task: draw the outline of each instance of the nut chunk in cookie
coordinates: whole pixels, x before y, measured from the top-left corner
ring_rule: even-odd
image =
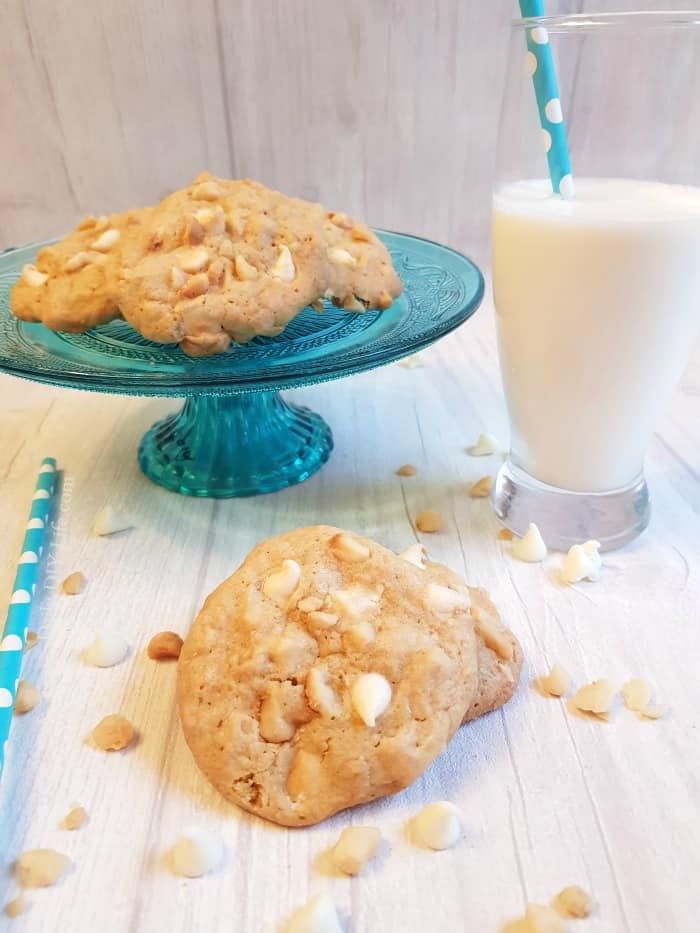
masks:
[[[229,181],[203,173],[188,187],[166,197],[155,209],[132,258],[127,255],[120,283],[120,307],[125,318],[142,334],[153,341],[178,343],[189,355],[200,356],[221,352],[233,341],[243,344],[256,336],[276,336],[307,304],[317,307],[326,294],[348,310],[388,307],[402,289],[386,248],[369,229],[352,221],[349,229],[336,223],[340,215],[328,214],[321,205],[288,197],[249,180]]]
[[[9,307],[18,318],[31,322],[40,322],[50,329],[69,332],[81,332],[120,316],[118,304],[118,285],[125,243],[138,237],[138,233],[150,212],[146,209],[96,218],[88,217],[77,226],[76,230],[55,244],[38,250],[35,263],[25,265],[11,292]]]
[[[288,826],[310,825],[342,809],[400,790],[412,782],[440,754],[470,708],[478,688],[477,647],[467,586],[443,582],[372,541],[327,525],[294,530],[256,546],[237,571],[208,597],[185,642],[178,665],[178,704],[185,738],[201,770],[226,798],[267,819]]]

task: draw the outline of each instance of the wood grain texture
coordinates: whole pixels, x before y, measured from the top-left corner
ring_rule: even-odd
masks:
[[[697,604],[700,596],[700,430],[696,416],[700,384],[700,356],[695,356],[648,455],[648,472],[654,500],[653,526],[636,544],[608,556],[599,583],[565,588],[556,581],[557,554],[543,568],[513,561],[486,501],[467,497],[469,482],[497,468],[499,458],[471,459],[463,450],[485,428],[506,439],[490,312],[488,305],[468,325],[423,354],[424,368],[409,370],[396,366],[294,394],[320,411],[333,427],[337,449],[321,472],[299,487],[256,499],[218,502],[180,497],[153,486],[138,472],[134,454],[141,433],[175,403],[114,398],[45,388],[2,377],[0,399],[0,506],[5,532],[0,543],[0,592],[7,596],[37,462],[46,454],[56,455],[64,471],[64,498],[39,620],[41,643],[28,654],[25,673],[43,692],[40,708],[15,723],[0,793],[0,904],[15,892],[10,863],[25,848],[49,845],[71,854],[76,868],[54,889],[32,893],[29,913],[11,923],[16,933],[222,930],[231,933],[277,933],[291,910],[319,890],[329,890],[340,908],[347,933],[466,929],[494,933],[529,900],[544,902],[565,884],[578,883],[593,892],[601,907],[585,925],[587,933],[694,933],[698,922],[693,880],[700,870],[700,768]],[[221,800],[198,772],[184,743],[174,708],[174,669],[148,660],[144,651],[151,634],[166,627],[185,632],[206,594],[236,566],[255,542],[294,526],[323,521],[354,528],[398,550],[414,540],[411,519],[425,506],[439,510],[446,519],[444,532],[423,538],[433,555],[487,588],[525,646],[526,664],[518,694],[508,707],[460,731],[445,755],[409,790],[305,830],[282,830],[245,815]],[[643,722],[619,708],[608,725],[572,717],[559,701],[541,698],[530,684],[554,659],[564,663],[579,684],[605,675],[619,684],[632,675],[647,677],[672,711],[662,722]],[[227,857],[220,871],[187,883],[169,874],[166,852],[187,823],[215,827],[226,839]],[[348,823],[379,825],[389,849],[365,875],[353,880],[328,877],[321,855]],[[406,836],[406,822],[426,800],[450,798],[465,811],[465,837],[451,852],[431,853],[414,847]],[[138,746],[123,754],[104,756],[84,742],[89,731],[103,715],[119,710],[131,717],[140,732]],[[109,671],[85,667],[80,656],[94,629],[111,626],[123,631],[132,648],[127,661]],[[135,528],[109,539],[90,538],[88,529],[97,510],[108,501],[132,514]],[[74,800],[87,807],[90,823],[73,834],[57,827]],[[56,586],[67,573],[80,569],[89,580],[83,596],[60,596]],[[406,461],[419,467],[416,477],[400,479],[393,470]]]
[[[271,0],[201,0],[195,6],[186,0],[93,0],[5,0],[0,38],[0,139],[0,247],[64,233],[83,215],[152,203],[205,168],[233,176],[252,176],[283,191],[354,211],[375,225],[433,237],[483,258],[486,246],[493,159],[513,3],[507,1],[443,0],[437,5],[417,0],[355,0],[351,3]],[[679,110],[674,138],[659,141],[663,153],[672,155],[685,181],[696,175],[697,126],[684,118],[690,103],[662,87],[649,89]],[[592,86],[576,107],[598,110],[606,96]],[[597,7],[580,1],[548,4],[551,13]],[[562,94],[567,109],[570,87],[565,75]],[[675,0],[640,5],[673,8]],[[641,4],[624,1],[615,6],[627,10]],[[606,87],[606,68],[601,69],[599,87]],[[616,114],[604,118],[614,131]],[[584,135],[599,128],[580,127]]]

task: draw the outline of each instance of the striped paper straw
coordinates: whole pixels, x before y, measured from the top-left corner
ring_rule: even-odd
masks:
[[[42,553],[47,521],[55,488],[56,462],[54,458],[47,458],[42,461],[34,493],[22,549],[18,564],[10,602],[0,643],[0,775],[3,769],[5,748],[9,734],[16,691],[25,645],[30,612],[40,558]]]
[[[554,193],[559,193],[565,198],[570,199],[574,198],[574,186],[556,75],[547,30],[542,26],[526,27],[527,54],[529,71],[533,82],[540,119],[544,146],[547,156],[549,172]],[[542,17],[544,13],[542,0],[520,0],[520,8],[523,18]]]

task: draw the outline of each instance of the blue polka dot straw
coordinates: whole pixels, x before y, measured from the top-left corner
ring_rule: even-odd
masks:
[[[544,26],[534,24],[526,27],[527,55],[529,71],[533,82],[540,119],[543,144],[547,156],[549,172],[554,193],[559,193],[566,198],[574,198],[574,187],[557,80],[549,42],[548,32]],[[543,16],[543,0],[520,0],[521,15],[526,18]]]
[[[21,667],[38,569],[44,545],[45,533],[55,488],[56,472],[56,461],[52,458],[47,458],[42,461],[32,501],[31,508],[4,627],[0,639],[0,775],[3,767],[6,743],[9,735],[16,690]]]

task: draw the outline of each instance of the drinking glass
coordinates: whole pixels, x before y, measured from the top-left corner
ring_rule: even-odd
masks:
[[[605,550],[620,546],[639,535],[649,522],[651,504],[643,470],[644,455],[659,415],[681,376],[700,325],[700,186],[700,133],[692,111],[700,93],[700,12],[588,14],[518,20],[513,24],[499,135],[493,217],[493,283],[502,378],[511,427],[511,449],[494,485],[492,500],[497,515],[514,533],[523,534],[529,522],[537,523],[548,546],[559,550],[593,537]],[[559,86],[559,102],[547,111],[558,122],[562,111],[573,177],[573,196],[553,195],[545,155],[552,137],[542,125],[531,80],[535,59],[525,44],[531,30],[538,41],[549,45]]]

